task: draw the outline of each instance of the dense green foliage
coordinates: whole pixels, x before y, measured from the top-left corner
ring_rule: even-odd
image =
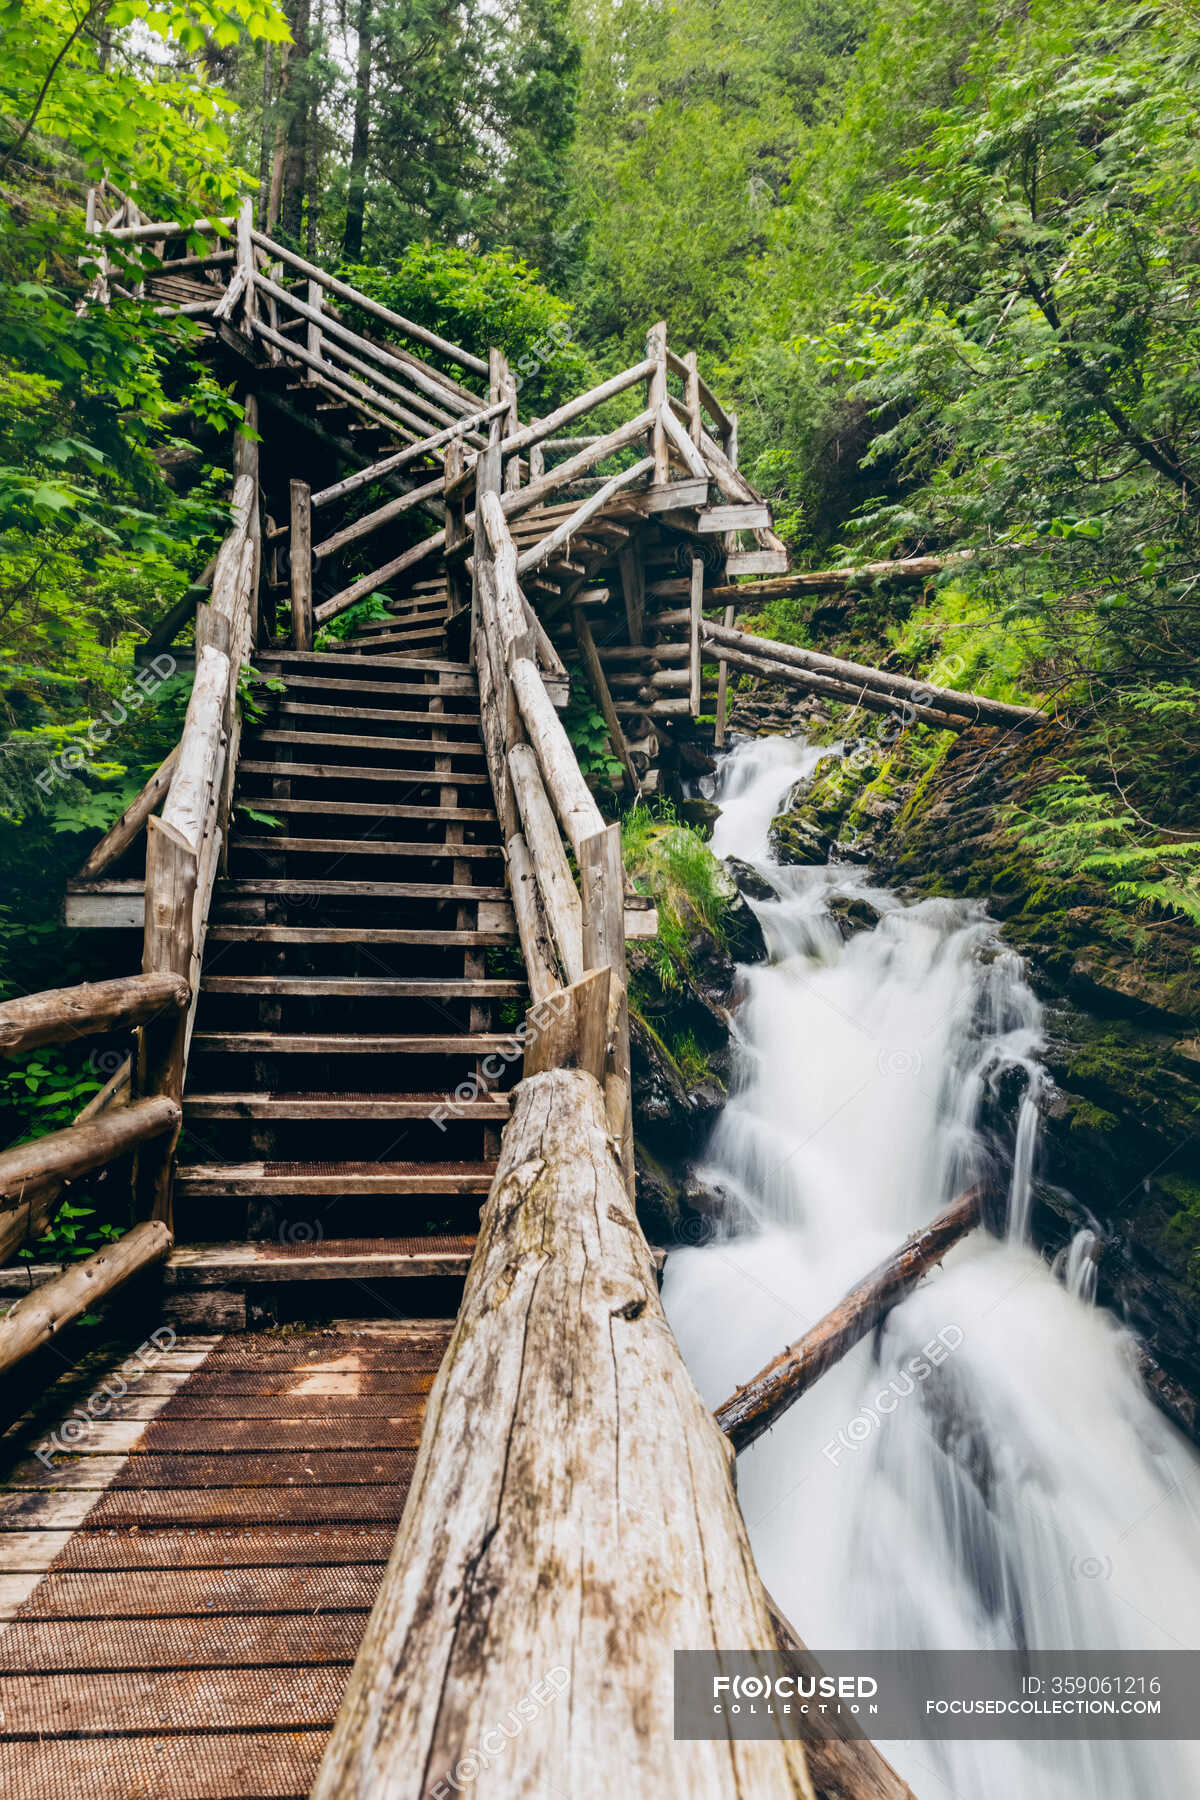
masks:
[[[614,295],[706,347],[741,413],[743,457],[801,555],[820,563],[919,552],[972,552],[929,602],[876,596],[839,627],[842,645],[860,653],[893,652],[915,671],[952,656],[959,684],[1006,697],[1052,699],[1073,731],[1020,827],[1027,850],[1108,886],[1119,906],[1198,917],[1196,666],[1200,647],[1195,583],[1200,552],[1200,336],[1198,272],[1200,21],[1187,0],[1036,0],[1013,6],[970,0],[907,0],[811,15],[768,5],[750,28],[736,1],[664,14],[648,5],[604,10],[590,40],[577,166],[599,292],[586,298],[589,325],[615,339],[631,332]],[[829,643],[811,608],[780,603],[757,628]]]
[[[657,317],[740,413],[742,457],[803,562],[966,550],[930,595],[873,593],[838,618],[792,602],[768,608],[756,628],[874,655],[1008,698],[1047,697],[1067,724],[1060,755],[1012,825],[1028,853],[1106,887],[1119,908],[1196,921],[1200,496],[1197,298],[1200,44],[1195,0],[703,0],[667,9],[650,0],[353,0],[39,0],[0,6],[0,848],[15,876],[0,973],[29,986],[71,967],[59,934],[28,931],[68,869],[169,744],[183,694],[171,679],[131,701],[133,646],[186,586],[220,534],[235,404],[203,370],[189,324],[156,320],[131,300],[81,312],[82,197],[89,175],[108,167],[150,212],[223,213],[249,188],[269,229],[341,266],[396,309],[479,351],[496,342],[517,369],[528,414],[634,354]],[[571,729],[604,774],[596,715],[580,701]]]

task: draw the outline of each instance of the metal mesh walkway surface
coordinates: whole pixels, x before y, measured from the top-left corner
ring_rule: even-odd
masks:
[[[424,1403],[449,1337],[449,1323],[423,1321],[409,1325],[178,1340],[133,1379],[130,1365],[79,1372],[61,1386],[72,1402],[19,1423],[0,1442],[0,1792],[17,1800],[57,1800],[76,1792],[97,1800],[286,1800],[307,1795],[389,1554],[411,1477]]]

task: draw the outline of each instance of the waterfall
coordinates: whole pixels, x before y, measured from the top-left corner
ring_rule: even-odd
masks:
[[[1028,1241],[1044,1071],[1042,1010],[1021,965],[977,902],[936,899],[908,905],[855,865],[784,868],[769,855],[767,829],[792,785],[828,753],[791,739],[740,743],[720,765],[713,850],[754,864],[775,894],[756,904],[770,960],[743,970],[733,1089],[697,1173],[724,1201],[712,1239],[669,1256],[663,1301],[698,1385],[713,1406],[819,1319],[853,1284],[976,1179],[1009,1196],[1005,1241],[978,1231],[739,1460],[739,1495],[760,1569],[774,1598],[812,1649],[1168,1649],[1200,1647],[1200,1460],[1142,1391],[1128,1334],[1094,1303],[1094,1244],[1084,1232],[1052,1271]],[[1200,1746],[1120,1742],[924,1742],[882,1745],[920,1800],[1119,1800],[1200,1792]],[[875,924],[844,939],[830,901],[849,896]],[[946,1352],[923,1380],[910,1367],[935,1337]]]

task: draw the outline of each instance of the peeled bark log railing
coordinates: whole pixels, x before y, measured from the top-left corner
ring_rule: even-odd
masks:
[[[425,1409],[421,1444],[400,1530],[312,1792],[313,1800],[441,1800],[458,1789],[475,1745],[496,1746],[484,1779],[490,1800],[523,1800],[541,1793],[604,1800],[617,1791],[719,1800],[741,1793],[763,1800],[815,1800],[804,1747],[797,1742],[673,1741],[673,1651],[772,1643],[772,1618],[733,1492],[729,1450],[691,1382],[659,1301],[654,1266],[612,1148],[613,1136],[600,1088],[583,1068],[560,1068],[527,1077],[517,1090],[454,1332]],[[501,1736],[493,1728],[528,1691],[542,1698],[529,1729]]]
[[[53,1221],[65,1189],[73,1181],[177,1133],[181,1112],[177,1099],[149,1091],[132,1100],[127,1064],[80,1113],[72,1125],[0,1152],[0,1263],[43,1233]],[[184,1017],[191,991],[187,981],[171,974],[150,973],[25,996],[0,1005],[0,1054],[11,1057],[39,1047],[174,1022]],[[39,1324],[32,1330],[29,1317],[16,1320],[15,1310],[0,1322],[0,1372],[46,1340],[45,1318],[52,1318],[54,1332],[78,1316],[111,1284],[101,1287],[98,1277],[69,1285],[60,1277],[39,1292]],[[132,1231],[116,1248],[127,1245],[117,1260],[121,1281],[158,1258],[170,1244],[170,1232],[161,1226],[153,1238]]]
[[[479,670],[484,740],[509,860],[516,917],[535,1002],[526,1020],[526,1070],[543,1069],[546,1046],[538,1037],[568,1010],[572,1028],[555,1027],[554,1040],[563,1064],[574,1060],[586,1067],[585,1046],[594,1041],[590,1013],[602,996],[588,976],[605,969],[610,977],[603,993],[605,1058],[593,1071],[604,1086],[611,1131],[619,1146],[626,1187],[632,1195],[634,1180],[624,922],[624,879],[619,826],[607,826],[587,786],[537,665],[537,642],[517,579],[518,561],[498,493],[499,457],[493,452],[477,460],[474,659]],[[559,834],[560,827],[575,854],[581,889],[576,890]]]
[[[804,648],[758,637],[732,627],[703,620],[700,625],[700,641],[718,660],[776,680],[790,682],[829,699],[875,711],[897,713],[941,728],[959,730],[976,723],[1021,730],[1046,724],[1046,716],[1035,709],[929,683]]]

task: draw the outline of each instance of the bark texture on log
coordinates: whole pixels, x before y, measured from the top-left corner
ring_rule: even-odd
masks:
[[[782,1352],[716,1410],[715,1418],[738,1452],[754,1442],[775,1420],[873,1328],[949,1250],[981,1220],[981,1192],[974,1187],[942,1211],[926,1229],[912,1235],[892,1257],[872,1271],[805,1335]]]
[[[0,1373],[4,1372],[47,1343],[74,1320],[137,1273],[166,1257],[174,1240],[163,1222],[147,1221],[133,1227],[126,1235],[75,1265],[15,1303],[0,1324]]]
[[[46,1044],[69,1042],[86,1036],[110,1032],[140,1024],[159,1013],[178,1011],[188,1004],[189,988],[183,977],[170,972],[127,976],[65,988],[47,990],[0,1004],[0,1055],[9,1057]]]
[[[23,1199],[25,1190],[48,1182],[72,1180],[108,1162],[146,1140],[176,1129],[181,1115],[177,1102],[158,1094],[112,1110],[85,1123],[77,1123],[0,1153],[0,1199]]]
[[[521,1699],[545,1684],[528,1725],[492,1758],[485,1777],[488,1800],[524,1800],[541,1793],[605,1800],[619,1793],[686,1795],[692,1800],[813,1796],[801,1745],[672,1741],[672,1651],[773,1642],[770,1616],[732,1488],[727,1450],[692,1384],[659,1303],[653,1263],[611,1150],[599,1086],[580,1070],[535,1075],[519,1086],[453,1337],[426,1408],[422,1442],[399,1536],[314,1788],[312,1800],[446,1800],[455,1770]]]
[[[786,664],[856,686],[860,684],[916,705],[964,715],[965,720],[1001,725],[1042,725],[1046,716],[1029,707],[1010,704],[968,692],[938,686],[823,653],[762,638],[705,621],[704,636],[719,649],[727,647]]]

